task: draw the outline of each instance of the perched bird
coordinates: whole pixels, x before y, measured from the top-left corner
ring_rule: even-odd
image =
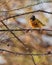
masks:
[[[31,27],[34,28],[42,28],[40,27],[45,26],[45,24],[44,24],[40,21],[33,15],[30,19],[29,22]]]

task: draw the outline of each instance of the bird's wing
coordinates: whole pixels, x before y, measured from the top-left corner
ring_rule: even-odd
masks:
[[[39,23],[43,26],[45,26],[45,24],[44,24],[40,21],[37,19],[38,23]]]

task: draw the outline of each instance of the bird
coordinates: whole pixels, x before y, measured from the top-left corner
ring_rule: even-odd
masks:
[[[35,32],[35,34],[36,38],[40,40],[40,43],[37,39],[37,42],[39,42],[39,45],[42,47],[46,48],[50,46],[49,44],[43,44],[45,43],[42,38],[42,34],[46,34],[46,32],[44,31],[42,31],[42,27],[47,25],[43,23],[33,15],[32,15],[29,21],[31,27],[34,28],[39,28],[41,30],[37,31],[34,31],[33,36]],[[51,52],[48,52],[49,55]],[[32,33],[32,30],[31,31]]]
[[[33,15],[32,16],[29,21],[31,27],[34,28],[43,28],[41,27],[46,25],[44,24]]]

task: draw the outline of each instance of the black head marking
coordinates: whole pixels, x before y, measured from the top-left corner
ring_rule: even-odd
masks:
[[[35,20],[35,16],[34,15],[29,19],[32,19],[34,21]]]

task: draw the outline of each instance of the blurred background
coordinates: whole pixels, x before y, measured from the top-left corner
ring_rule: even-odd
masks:
[[[39,34],[38,31],[30,31],[24,30],[26,31],[11,31],[13,32],[7,31],[0,31],[0,65],[30,65],[28,64],[32,65],[36,65],[34,64],[39,65],[52,65],[52,55],[34,55],[36,56],[32,55],[34,56],[30,55],[17,55],[19,54],[9,52],[9,51],[22,53],[28,53],[39,54],[43,54],[49,52],[47,51],[51,51],[52,53],[52,31],[43,31],[43,34],[41,30]],[[33,12],[33,11],[41,10],[49,12],[52,12],[52,0],[0,0],[0,26],[0,30],[7,30],[9,28],[10,29],[32,29],[30,25],[29,24],[29,20],[33,14],[34,15],[35,15],[36,18],[40,20],[40,21],[46,25],[47,26],[45,26],[41,28],[52,30],[52,14],[42,12]],[[7,28],[1,21],[2,19],[4,23],[9,27]],[[29,47],[29,51],[28,51],[25,49],[27,45],[28,49]],[[26,46],[23,46],[23,42],[25,45]],[[19,15],[21,16],[16,16],[14,15]],[[30,12],[32,12],[34,13],[29,13]],[[24,13],[28,13],[28,14],[26,14]],[[4,18],[6,20],[3,20]],[[21,15],[22,14],[23,14],[25,15]],[[11,17],[14,16],[15,16],[15,17]],[[6,51],[7,49],[8,51]]]

